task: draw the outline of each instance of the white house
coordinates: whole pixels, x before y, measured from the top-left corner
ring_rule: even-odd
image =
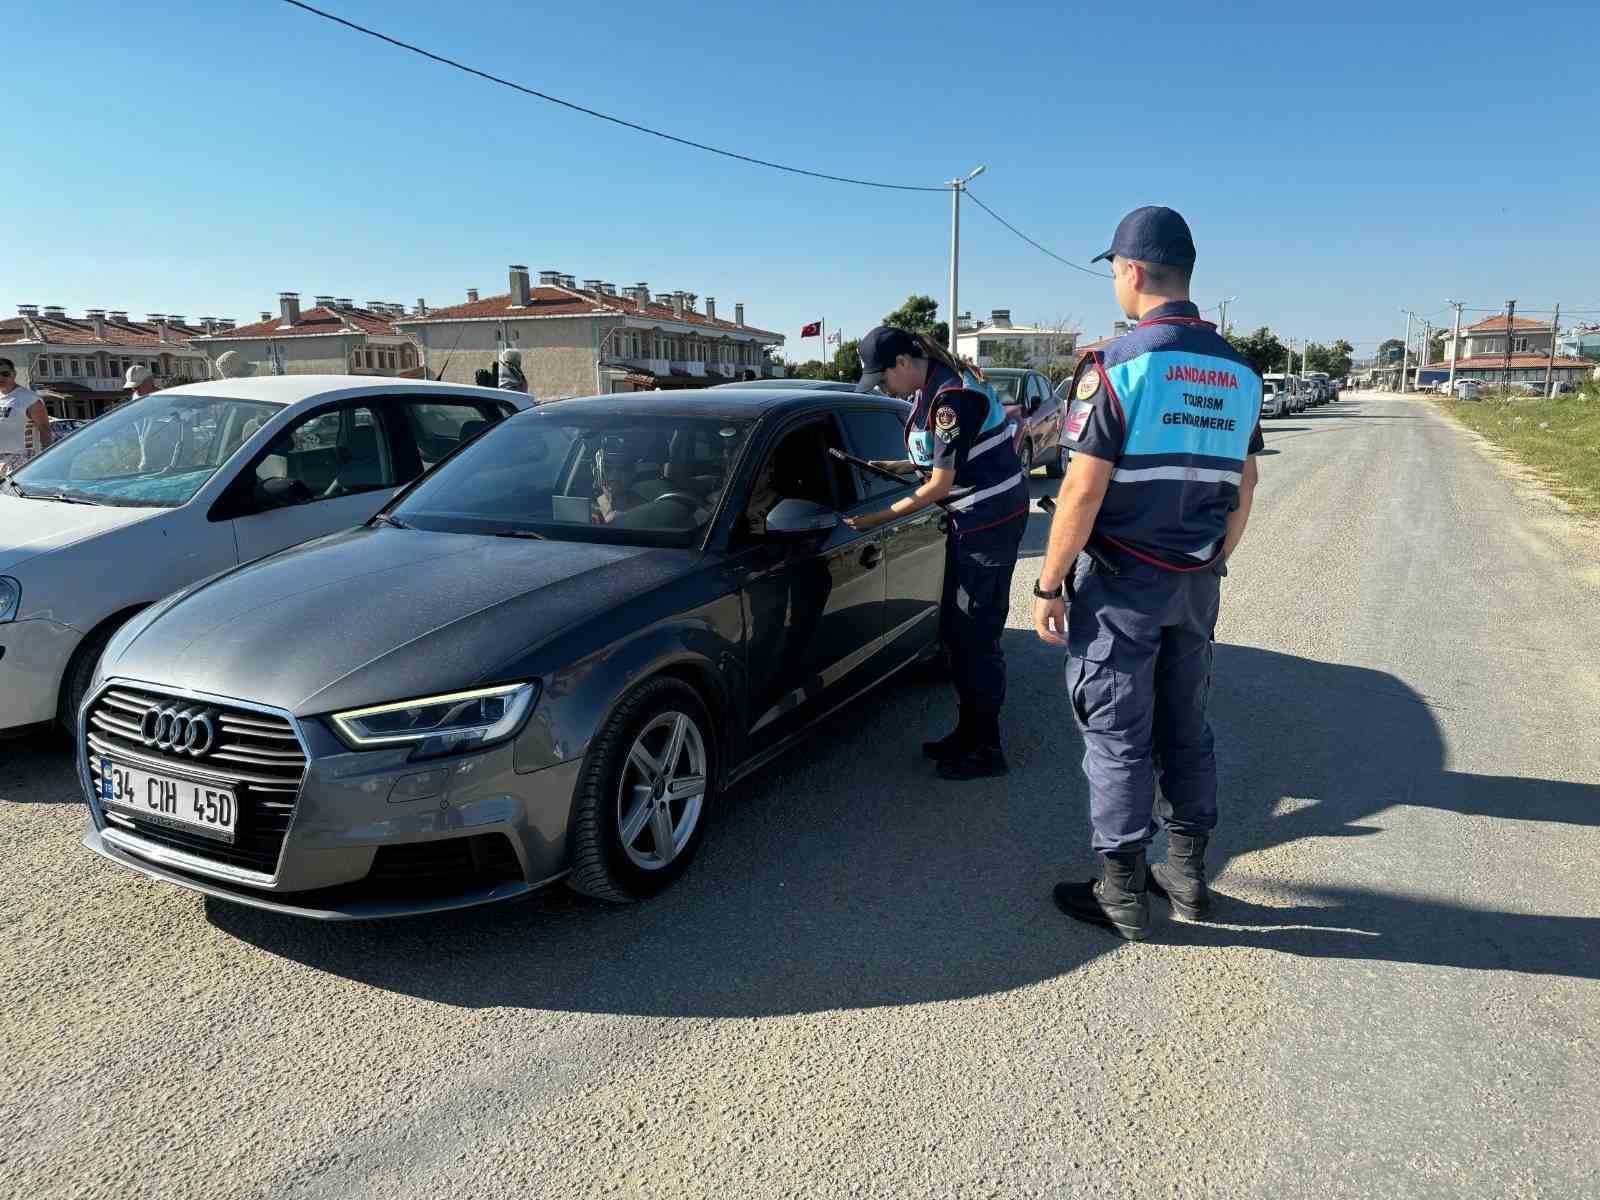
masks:
[[[984,367],[992,365],[997,352],[1003,346],[1015,347],[1029,367],[1042,367],[1056,359],[1073,359],[1078,332],[1045,327],[1013,324],[1009,309],[993,309],[990,320],[958,328],[957,345],[959,355]]]

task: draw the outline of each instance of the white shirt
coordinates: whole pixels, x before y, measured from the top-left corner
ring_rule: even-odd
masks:
[[[27,451],[28,430],[30,426],[29,411],[41,398],[29,388],[19,385],[9,393],[0,393],[0,455],[23,456]]]

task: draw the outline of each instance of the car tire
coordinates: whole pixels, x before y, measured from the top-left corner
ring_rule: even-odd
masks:
[[[1067,452],[1065,446],[1059,444],[1055,455],[1046,466],[1047,477],[1053,479],[1060,479],[1065,475],[1067,467]]]
[[[575,797],[571,841],[572,866],[567,885],[583,895],[611,903],[626,904],[649,898],[672,884],[686,871],[703,838],[708,814],[714,807],[717,774],[716,747],[709,711],[695,690],[680,679],[662,676],[646,682],[624,698],[593,741],[582,770]],[[689,784],[676,798],[671,793],[685,782]],[[641,757],[656,767],[653,777]]]
[[[82,641],[72,655],[65,670],[58,700],[57,725],[75,745],[78,733],[77,717],[101,656],[120,625],[113,624],[96,630]]]

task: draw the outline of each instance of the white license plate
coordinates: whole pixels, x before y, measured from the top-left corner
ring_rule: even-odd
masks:
[[[233,842],[239,808],[234,793],[229,789],[149,772],[102,757],[100,763],[100,802],[122,812],[132,813],[152,823],[192,830],[223,841]]]

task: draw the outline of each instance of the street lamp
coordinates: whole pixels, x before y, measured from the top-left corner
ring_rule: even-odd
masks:
[[[984,172],[987,167],[980,165],[963,178],[951,181],[952,199],[952,235],[950,265],[948,348],[953,358],[957,356],[958,316],[959,244],[960,198],[969,183]]]
[[[1236,295],[1224,299],[1220,303],[1220,313],[1218,330],[1221,335],[1225,337],[1227,333],[1227,309],[1229,304],[1238,299]]]

